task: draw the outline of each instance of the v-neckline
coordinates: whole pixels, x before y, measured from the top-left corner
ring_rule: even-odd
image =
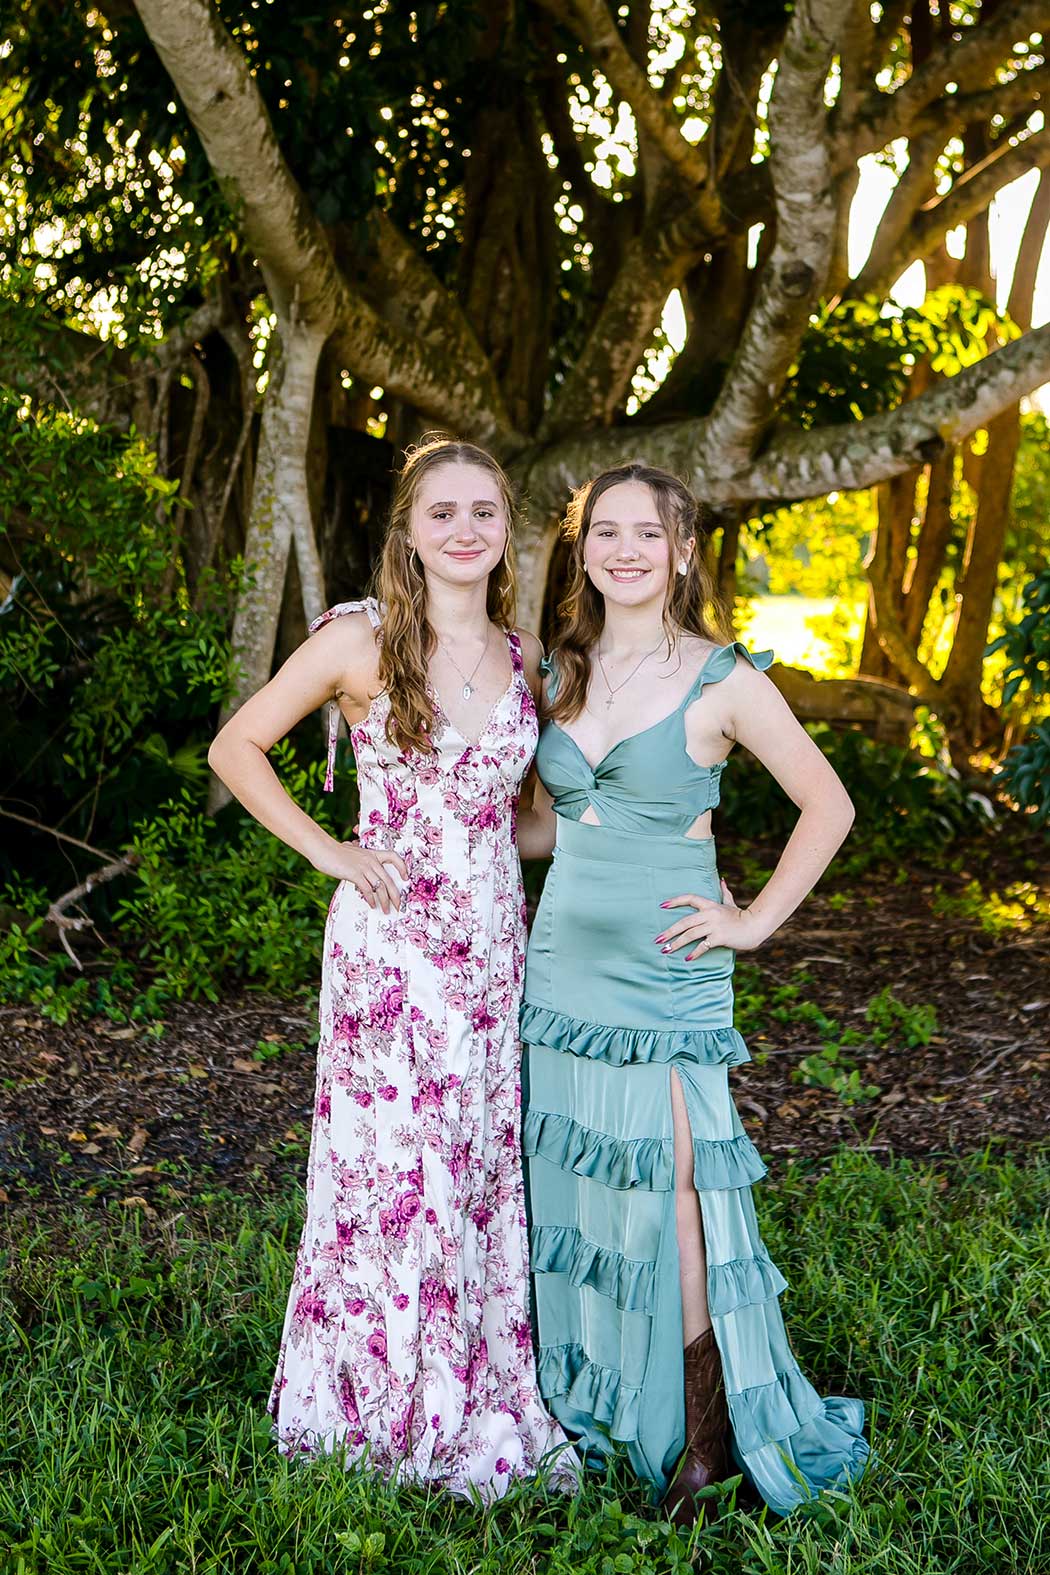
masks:
[[[694,695],[694,691],[716,654],[732,648],[731,646],[715,646],[709,653],[685,695],[676,708],[659,720],[645,728],[625,736],[610,748],[593,764],[573,737],[557,722],[550,723],[569,742],[592,775],[596,775],[609,759],[623,746],[666,725],[680,715]],[[711,770],[715,768],[697,766],[697,770]]]
[[[475,749],[484,738],[498,709],[511,692],[518,673],[515,663],[510,631],[503,630],[511,663],[511,673],[508,683],[492,704],[476,737],[471,739],[456,725],[446,709],[436,688],[428,676],[427,689],[433,704],[441,716],[445,724],[468,749]]]

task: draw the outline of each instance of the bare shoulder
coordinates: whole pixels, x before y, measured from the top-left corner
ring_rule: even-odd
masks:
[[[374,689],[379,657],[378,630],[374,627],[366,612],[354,610],[331,618],[314,631],[299,648],[295,658],[328,686],[331,694],[344,695],[358,703],[368,704]]]
[[[318,628],[308,636],[308,644],[318,651],[356,653],[359,657],[374,650],[378,643],[378,632],[364,609],[330,617]]]

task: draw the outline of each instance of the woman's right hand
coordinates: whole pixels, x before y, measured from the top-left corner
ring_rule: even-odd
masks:
[[[389,913],[400,909],[400,892],[392,871],[396,871],[406,883],[408,879],[408,870],[404,859],[397,853],[384,849],[367,849],[354,842],[339,842],[331,838],[328,846],[311,861],[317,870],[338,880],[351,882],[370,907]]]

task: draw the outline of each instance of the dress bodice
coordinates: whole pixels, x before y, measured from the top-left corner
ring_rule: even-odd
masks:
[[[508,686],[494,704],[476,741],[467,740],[448,719],[434,690],[429,691],[435,709],[431,752],[404,750],[388,738],[386,728],[391,706],[385,690],[375,697],[366,716],[350,728],[360,799],[359,836],[362,845],[403,849],[410,844],[415,853],[425,846],[440,858],[441,844],[466,838],[472,849],[512,833],[519,788],[535,752],[538,730],[534,703],[525,676],[519,639],[512,630],[507,635],[512,671]],[[365,611],[375,629],[382,627],[378,603],[371,599],[337,604],[310,625],[310,634],[339,615]],[[333,701],[329,713],[329,746],[325,788],[331,790],[340,711]]]
[[[592,766],[578,746],[556,722],[547,723],[541,735],[536,756],[537,771],[552,800],[556,814],[579,822],[590,806],[602,824],[614,829],[652,835],[685,835],[698,816],[718,805],[720,781],[726,762],[704,767],[693,762],[686,748],[685,713],[707,686],[722,680],[734,669],[738,654],[761,672],[773,662],[772,650],[752,654],[738,641],[711,652],[691,688],[673,712],[653,725],[620,741]],[[557,688],[557,668],[549,661],[543,664],[551,680],[549,695]]]

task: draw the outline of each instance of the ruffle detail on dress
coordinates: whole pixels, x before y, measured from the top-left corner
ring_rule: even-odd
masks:
[[[567,1115],[530,1109],[525,1116],[523,1150],[527,1157],[542,1157],[560,1168],[597,1181],[614,1190],[638,1188],[656,1192],[669,1191],[673,1184],[673,1139],[620,1139],[581,1125]],[[731,1184],[711,1181],[705,1184],[712,1187]]]
[[[714,1140],[694,1139],[694,1185],[698,1191],[741,1189],[759,1181],[767,1174],[767,1169],[750,1137],[742,1133],[731,1139]]]
[[[563,1273],[575,1287],[589,1287],[616,1303],[619,1310],[650,1312],[654,1273],[653,1261],[629,1259],[612,1249],[605,1248],[582,1236],[575,1227],[547,1225],[533,1228],[531,1235],[531,1268],[534,1273]]]
[[[733,1067],[748,1062],[750,1057],[743,1037],[731,1026],[706,1029],[636,1029],[604,1025],[573,1018],[548,1008],[525,1003],[522,1008],[520,1037],[526,1045],[555,1049],[617,1065],[665,1062],[682,1059],[705,1065],[725,1064]]]
[[[817,1401],[815,1412],[790,1436],[764,1442],[761,1447],[749,1449],[739,1436],[734,1440],[735,1450],[760,1493],[775,1513],[785,1516],[800,1504],[810,1502],[823,1490],[844,1485],[861,1477],[872,1453],[863,1435],[864,1403],[852,1398],[833,1396]]]
[[[825,1404],[797,1366],[793,1366],[770,1382],[727,1396],[735,1444],[740,1452],[746,1455],[771,1443],[786,1441],[816,1418],[823,1415]]]
[[[614,1440],[627,1442],[637,1438],[640,1390],[623,1385],[621,1371],[589,1361],[583,1347],[576,1344],[542,1347],[539,1352],[538,1375],[540,1392],[545,1400],[560,1399],[566,1406],[586,1414],[607,1431]]]
[[[761,1304],[781,1295],[787,1288],[787,1281],[763,1248],[759,1248],[752,1257],[731,1260],[720,1264],[708,1264],[707,1285],[709,1310],[712,1316],[725,1316],[744,1306]]]
[[[775,659],[772,649],[752,653],[741,641],[735,641],[712,654],[702,670],[695,687],[689,696],[690,700],[697,698],[707,686],[723,680],[735,669],[737,656],[742,656],[756,670],[765,671]]]

